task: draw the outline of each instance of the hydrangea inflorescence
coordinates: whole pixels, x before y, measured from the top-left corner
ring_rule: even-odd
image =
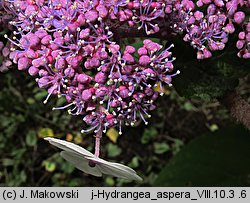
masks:
[[[211,58],[213,51],[224,49],[230,34],[235,31],[234,24],[238,24],[242,27],[237,44],[239,51],[238,56],[244,58],[250,58],[250,21],[246,19],[244,9],[249,9],[250,1],[240,0],[201,0],[197,1],[183,0],[137,0],[133,1],[125,0],[24,0],[4,0],[2,5],[16,17],[9,24],[16,27],[12,37],[4,36],[15,45],[10,56],[17,65],[19,70],[28,70],[29,74],[35,77],[40,88],[48,89],[48,95],[44,102],[46,104],[51,95],[64,96],[69,104],[61,107],[55,107],[54,110],[67,109],[69,114],[82,116],[84,120],[90,127],[81,131],[85,133],[96,132],[96,155],[99,156],[99,143],[103,132],[112,127],[118,126],[120,135],[122,132],[121,128],[123,124],[132,126],[140,119],[147,125],[147,119],[151,117],[150,112],[156,108],[155,102],[159,95],[163,95],[163,85],[171,86],[172,77],[180,73],[174,69],[173,63],[174,59],[170,50],[173,45],[166,48],[148,39],[143,40],[143,46],[137,49],[129,44],[123,49],[117,39],[121,33],[116,29],[120,29],[126,33],[140,33],[140,36],[166,36],[174,34],[183,34],[184,40],[197,50],[197,59]],[[156,85],[160,87],[160,92],[155,90]],[[199,7],[205,8],[202,12]]]
[[[69,104],[53,109],[67,109],[71,115],[84,115],[83,119],[91,128],[81,131],[84,133],[94,131],[98,136],[100,131],[106,132],[106,129],[118,125],[120,135],[122,124],[133,125],[141,118],[147,125],[146,117],[150,117],[149,112],[155,109],[155,101],[159,94],[153,87],[159,83],[162,88],[162,82],[171,86],[171,77],[179,73],[173,73],[173,59],[169,48],[162,51],[162,46],[150,40],[144,40],[142,48],[137,49],[138,61],[135,57],[136,49],[132,46],[126,46],[122,53],[120,46],[113,41],[113,35],[108,20],[123,21],[125,17],[119,14],[117,9],[124,9],[124,13],[131,22],[137,23],[137,9],[141,15],[150,15],[140,22],[147,32],[154,32],[158,30],[157,25],[153,25],[149,22],[163,14],[164,2],[154,4],[146,1],[142,3],[138,2],[133,6],[134,10],[128,13],[127,2],[114,1],[107,4],[103,1],[80,1],[60,0],[56,1],[9,1],[8,8],[17,14],[17,19],[10,22],[18,29],[14,33],[14,38],[10,39],[17,47],[13,55],[13,59],[18,65],[19,70],[28,70],[29,74],[37,77],[36,80],[40,88],[47,88],[49,94],[43,103],[46,103],[52,94],[65,97]],[[148,26],[152,26],[153,30],[149,31]]]

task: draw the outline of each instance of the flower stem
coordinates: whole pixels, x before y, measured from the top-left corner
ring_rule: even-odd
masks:
[[[95,156],[98,157],[99,157],[100,149],[100,141],[102,137],[102,130],[101,129],[96,133],[95,142]]]

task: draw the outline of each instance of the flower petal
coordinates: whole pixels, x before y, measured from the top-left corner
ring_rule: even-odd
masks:
[[[109,175],[126,179],[131,180],[142,181],[143,179],[139,176],[138,176],[134,170],[127,166],[117,163],[110,162],[100,159],[95,159],[95,161],[99,162],[97,166],[103,174]]]
[[[43,138],[48,141],[49,141],[49,143],[63,150],[68,152],[72,152],[80,155],[81,156],[90,157],[94,157],[94,155],[90,152],[79,146],[73,143],[69,142],[54,138],[48,137],[47,138]]]
[[[94,175],[95,176],[100,177],[103,175],[97,166],[97,165],[94,167],[90,167],[89,164],[89,160],[83,157],[76,153],[67,151],[62,151],[60,154],[63,158],[72,164],[78,169],[88,174]]]

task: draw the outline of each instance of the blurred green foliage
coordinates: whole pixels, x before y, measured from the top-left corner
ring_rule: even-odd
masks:
[[[24,73],[15,70],[1,75],[0,86],[1,86],[0,97],[0,186],[132,186],[137,185],[148,186],[153,183],[158,173],[172,155],[178,152],[182,147],[184,142],[182,136],[183,129],[186,135],[185,127],[173,129],[166,135],[167,129],[173,127],[169,122],[169,118],[176,124],[180,115],[185,115],[189,112],[196,112],[183,106],[189,101],[179,97],[173,91],[168,100],[169,105],[159,105],[158,110],[153,113],[150,126],[146,127],[141,124],[134,128],[126,128],[123,135],[115,137],[113,135],[103,137],[102,142],[101,156],[105,159],[125,164],[135,169],[144,179],[143,183],[130,182],[122,179],[106,176],[103,178],[98,178],[83,173],[61,158],[58,149],[50,145],[42,139],[47,136],[61,138],[81,145],[87,149],[93,152],[93,139],[92,135],[83,135],[78,132],[83,126],[81,119],[72,117],[64,111],[50,111],[51,107],[61,105],[65,101],[52,98],[48,104],[44,105],[42,101],[46,96],[46,92],[37,88],[36,83],[28,76]],[[168,108],[175,108],[179,106],[177,110],[180,114],[176,114],[176,110],[172,115]],[[163,97],[158,103],[165,104],[166,100]],[[209,129],[200,128],[201,131],[208,131]],[[111,135],[117,132],[111,131]]]
[[[118,147],[118,146],[111,143],[107,144],[107,149],[109,158],[110,157],[115,157],[121,154],[122,150],[122,149]]]
[[[147,144],[153,139],[157,137],[158,133],[159,132],[155,129],[157,128],[152,127],[145,129],[145,130],[141,138],[141,143],[143,144]]]
[[[173,157],[163,170],[160,173],[153,186],[200,186],[250,186],[250,132],[242,127],[238,126],[224,129],[198,137],[185,146],[177,155]]]
[[[168,144],[164,143],[156,143],[158,142],[154,143],[154,152],[157,154],[162,154],[168,151],[170,151],[170,146]]]

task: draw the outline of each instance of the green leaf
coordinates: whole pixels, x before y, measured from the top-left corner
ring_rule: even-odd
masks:
[[[13,166],[15,162],[13,159],[5,158],[3,159],[2,160],[2,165],[6,167],[9,166]]]
[[[29,97],[27,100],[27,102],[29,105],[33,105],[36,101],[32,98]]]
[[[158,154],[162,154],[170,150],[170,146],[168,144],[164,143],[154,143],[154,153]]]
[[[153,127],[149,128],[148,128],[144,130],[143,135],[141,139],[141,143],[144,144],[146,144],[153,139],[158,135],[158,131]]]
[[[75,178],[71,179],[71,177],[68,183],[67,181],[67,187],[77,187],[81,186],[84,182],[85,181],[81,178]]]
[[[172,149],[172,151],[174,155],[178,153],[183,145],[184,145],[183,141],[179,139],[174,139],[174,143],[171,145]]]
[[[183,108],[188,111],[194,111],[197,109],[195,107],[191,102],[187,101],[183,104]]]
[[[6,34],[6,32],[7,34],[9,30],[8,29],[4,29],[4,30],[0,32],[0,36],[2,36]]]
[[[26,182],[27,176],[24,170],[23,169],[20,173],[20,181],[21,183]]]
[[[34,97],[37,101],[40,101],[46,97],[48,93],[46,90],[41,90],[35,94]]]
[[[203,63],[199,64],[194,63],[187,66],[182,69],[180,75],[176,76],[173,82],[175,88],[180,95],[190,99],[199,99],[203,100],[208,101],[221,97],[230,91],[232,91],[238,84],[238,79],[231,77],[226,78],[224,75],[218,72],[220,68],[218,63],[213,64],[209,67]],[[229,64],[223,64],[227,66],[231,68]]]
[[[48,128],[42,128],[38,130],[38,136],[41,138],[50,137],[54,137],[54,133],[52,129]]]
[[[44,161],[43,161],[42,165],[45,167],[46,171],[51,172],[55,171],[56,167],[56,164],[53,162],[46,160]]]
[[[218,125],[217,124],[213,124],[209,126],[210,131],[214,132],[215,131],[219,129]]]
[[[31,130],[27,133],[26,138],[25,140],[27,145],[32,147],[36,145],[37,144],[37,140],[36,133],[34,130]]]
[[[250,170],[250,132],[242,127],[238,126],[217,131],[201,136],[190,142],[190,143],[183,147],[181,151],[175,155],[160,173],[153,186],[200,186],[198,187],[207,186],[250,186],[249,178]]]
[[[107,185],[107,186],[111,187],[115,185],[115,182],[113,177],[106,177],[105,182]]]
[[[60,165],[60,169],[65,173],[70,174],[75,170],[75,167],[71,164],[67,162],[64,160],[63,160]]]
[[[173,84],[178,93],[182,96],[187,98],[191,98],[209,101],[218,98],[222,97],[229,92],[234,90],[238,83],[240,78],[246,76],[250,71],[250,60],[241,59],[237,55],[237,51],[235,48],[235,44],[238,36],[233,36],[229,41],[225,49],[221,52],[214,52],[212,58],[203,60],[196,60],[196,50],[189,46],[185,44],[179,38],[174,42],[175,46],[173,52],[178,57],[174,65],[180,70],[181,74],[173,78]]]
[[[27,148],[16,148],[10,153],[12,157],[13,156],[15,159],[19,160],[22,159],[23,156],[27,150],[25,149]]]
[[[118,147],[118,146],[111,143],[109,143],[108,146],[108,156],[111,157],[115,157],[120,155],[122,151],[121,148]]]
[[[118,132],[115,128],[111,128],[107,131],[106,136],[114,143],[116,143],[119,136],[119,133]]]
[[[133,157],[131,161],[128,165],[129,167],[133,168],[137,168],[139,165],[139,159],[136,155],[135,157]]]

